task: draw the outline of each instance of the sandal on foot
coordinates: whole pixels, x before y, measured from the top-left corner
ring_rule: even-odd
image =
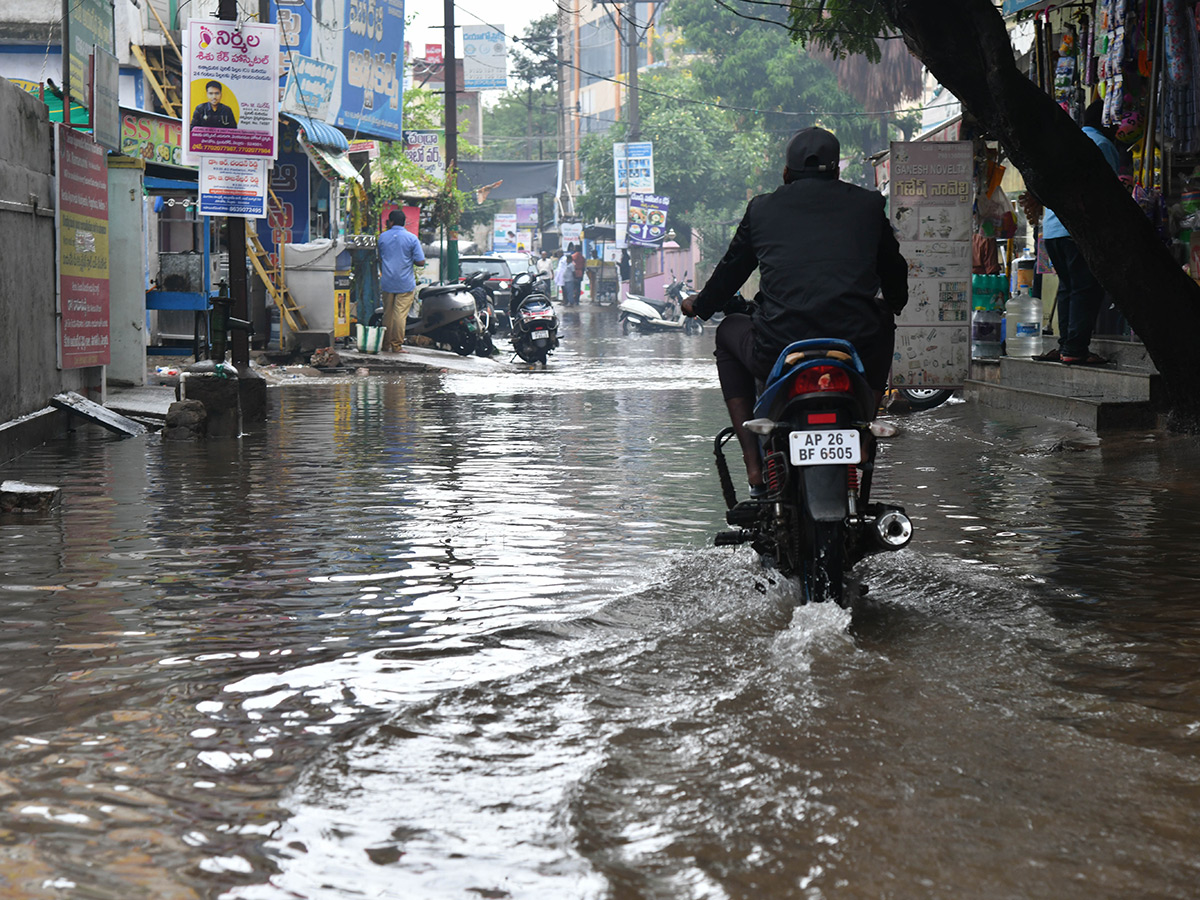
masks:
[[[1094,366],[1097,367],[1109,365],[1109,361],[1093,353],[1086,355],[1077,357],[1065,355],[1061,357],[1061,362],[1067,365]]]
[[[1059,362],[1062,360],[1061,354],[1059,348],[1054,348],[1046,352],[1032,356],[1031,358],[1036,361]]]

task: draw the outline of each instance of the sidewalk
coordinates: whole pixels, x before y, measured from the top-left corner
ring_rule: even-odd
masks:
[[[352,377],[356,375],[435,371],[467,372],[485,374],[510,368],[506,359],[471,356],[465,357],[450,352],[407,345],[403,353],[380,352],[375,354],[362,353],[356,350],[338,350],[342,365],[335,369],[319,369],[306,365],[251,365],[270,386],[327,380],[331,376]],[[171,404],[175,401],[178,375],[160,375],[155,371],[158,366],[169,366],[181,371],[191,364],[153,356],[146,386],[109,386],[105,407],[140,422],[157,424],[163,421]]]

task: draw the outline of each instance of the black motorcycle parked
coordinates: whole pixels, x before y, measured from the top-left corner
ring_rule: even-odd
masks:
[[[515,354],[528,363],[546,363],[548,355],[558,346],[558,320],[549,297],[540,291],[540,282],[530,273],[521,273],[512,280],[512,298],[510,303],[511,337]]]
[[[476,355],[489,358],[497,352],[493,338],[498,333],[500,312],[495,309],[493,295],[486,283],[491,274],[486,272],[478,272],[463,276],[460,280],[475,299],[477,314],[480,328],[475,350]]]
[[[716,545],[749,544],[784,576],[799,578],[803,602],[831,601],[848,606],[843,577],[861,559],[876,552],[901,550],[910,540],[913,526],[901,506],[870,501],[878,436],[887,433],[887,426],[874,422],[876,395],[864,377],[862,365],[851,343],[834,339],[799,340],[785,348],[775,363],[746,427],[760,439],[767,496],[738,502],[722,447],[735,433],[728,427],[715,438],[714,451],[727,510],[726,521],[738,529],[716,535]]]

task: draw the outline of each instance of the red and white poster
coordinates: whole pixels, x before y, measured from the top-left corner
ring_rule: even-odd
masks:
[[[188,24],[184,54],[184,84],[187,100],[184,118],[184,150],[189,155],[241,156],[273,160],[277,156],[279,56],[278,25],[241,22],[192,19]]]
[[[110,363],[110,325],[108,191],[106,152],[90,136],[59,124],[56,128],[58,209],[57,216],[59,278],[60,368],[67,369],[106,365]]]

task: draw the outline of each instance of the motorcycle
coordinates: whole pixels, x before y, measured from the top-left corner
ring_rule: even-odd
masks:
[[[623,334],[629,334],[634,331],[641,333],[670,332],[682,332],[689,335],[702,333],[702,325],[699,319],[683,316],[680,311],[682,298],[698,293],[682,281],[673,280],[665,290],[665,300],[658,300],[642,295],[627,293],[618,306]]]
[[[530,273],[522,273],[514,277],[512,284],[512,298],[510,304],[511,335],[514,351],[526,363],[546,363],[548,355],[558,346],[558,320],[549,297],[540,290],[538,281]]]
[[[496,351],[493,336],[498,333],[500,313],[495,309],[493,295],[486,283],[490,275],[486,272],[477,272],[463,277],[459,280],[471,293],[475,299],[477,313],[479,321],[479,333],[475,353],[482,357],[491,357]]]
[[[911,541],[913,527],[902,506],[870,500],[878,438],[893,431],[887,424],[874,421],[876,399],[852,344],[835,338],[798,341],[787,346],[775,362],[746,427],[760,439],[766,494],[739,503],[722,447],[735,434],[732,427],[722,430],[714,441],[714,454],[727,510],[725,520],[737,530],[718,533],[715,543],[719,546],[749,544],[785,577],[800,579],[803,602],[832,602],[849,605],[843,580],[852,567],[868,555],[901,549]]]
[[[459,355],[468,356],[477,351],[484,328],[480,320],[475,296],[464,283],[454,283],[429,285],[421,288],[406,321],[406,336],[423,336],[435,343],[447,346]],[[382,325],[383,307],[377,307],[370,321],[370,325]]]

